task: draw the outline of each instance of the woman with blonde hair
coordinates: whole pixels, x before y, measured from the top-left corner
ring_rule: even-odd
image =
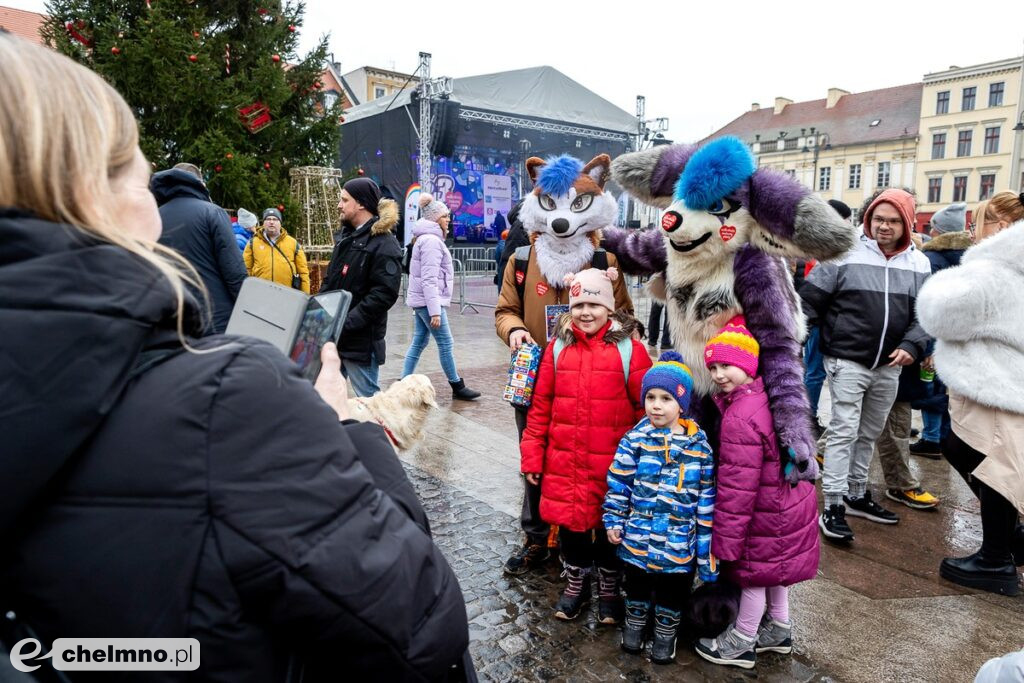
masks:
[[[966,251],[959,265],[934,274],[926,281],[918,297],[917,312],[922,327],[937,340],[934,355],[936,373],[948,387],[951,430],[942,447],[943,455],[965,480],[981,503],[982,544],[979,551],[966,557],[943,559],[940,565],[940,576],[960,585],[1013,596],[1019,592],[1018,566],[1024,565],[1024,529],[1019,520],[1024,511],[1024,336],[1024,299],[1018,293],[1024,291],[1024,193],[1000,192],[976,211],[975,245]]]
[[[329,346],[315,389],[285,356],[263,341],[217,335],[201,338],[201,309],[182,284],[203,288],[185,261],[155,243],[161,232],[160,214],[148,187],[150,166],[139,149],[137,124],[123,99],[97,75],[55,52],[0,32],[0,312],[0,414],[5,430],[0,467],[0,612],[12,611],[46,645],[59,637],[198,638],[202,652],[196,680],[249,681],[316,680],[343,675],[404,680],[449,679],[468,642],[465,608],[456,579],[427,532],[425,516],[406,481],[380,428],[346,424],[346,396],[337,352]]]

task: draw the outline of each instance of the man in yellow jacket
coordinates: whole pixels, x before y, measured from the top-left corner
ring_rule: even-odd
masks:
[[[298,288],[307,294],[310,294],[310,279],[306,256],[295,238],[291,237],[282,227],[282,216],[277,208],[268,208],[263,213],[263,225],[257,228],[253,237],[245,248],[243,259],[249,275],[272,281],[285,286]]]

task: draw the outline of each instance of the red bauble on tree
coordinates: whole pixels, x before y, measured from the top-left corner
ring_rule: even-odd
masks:
[[[281,61],[281,57],[277,54],[272,54],[271,58],[273,62],[277,63]]]
[[[196,54],[192,54],[188,56],[188,60],[193,63],[195,63],[198,61],[198,57]]]
[[[225,158],[231,160],[229,159],[233,159],[233,154],[230,152],[229,152],[225,154]]]
[[[114,56],[121,54],[121,50],[117,46],[113,46],[110,51]]]
[[[270,170],[271,166],[269,162],[265,162],[264,165],[264,169],[266,170]]]
[[[297,29],[298,28],[294,25],[289,25],[288,28],[289,32],[290,32],[294,33]]]
[[[279,204],[278,207],[277,207],[279,211],[284,212],[285,208],[286,207],[282,204]]]
[[[360,167],[357,171],[357,173],[359,176],[363,176],[365,175],[365,171],[361,168]]]
[[[223,167],[219,164],[214,167],[215,172],[221,172],[223,169]]]

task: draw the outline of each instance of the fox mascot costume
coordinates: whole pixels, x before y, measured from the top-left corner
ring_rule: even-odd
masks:
[[[612,195],[603,190],[609,176],[611,161],[607,154],[600,154],[585,165],[579,159],[566,155],[543,160],[534,156],[526,161],[527,172],[536,186],[524,199],[518,216],[532,243],[528,246],[519,248],[507,263],[496,313],[496,333],[507,344],[510,336],[516,330],[526,330],[532,339],[542,347],[546,346],[559,310],[555,307],[568,305],[568,294],[564,284],[565,276],[592,267],[604,269],[616,266],[616,258],[600,247],[600,230],[612,224],[617,216],[617,205]],[[632,304],[623,278],[614,283],[616,309],[633,314]]]
[[[695,394],[708,397],[713,385],[702,356],[706,344],[728,320],[741,313],[760,346],[760,368],[779,438],[796,466],[786,468],[789,481],[817,477],[816,450],[799,351],[806,333],[804,318],[784,257],[826,260],[842,255],[854,245],[857,231],[818,196],[781,171],[757,167],[746,145],[735,137],[725,137],[702,144],[664,146],[619,156],[612,165],[613,179],[636,198],[665,210],[660,227],[636,233],[617,229],[606,230],[604,245],[617,256],[623,271],[636,274],[665,273],[665,293],[673,342],[693,371]]]

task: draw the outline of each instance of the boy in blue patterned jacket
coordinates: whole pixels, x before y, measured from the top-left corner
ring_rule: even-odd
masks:
[[[666,665],[674,660],[681,610],[690,593],[696,572],[705,583],[717,580],[717,562],[710,552],[712,519],[715,496],[713,455],[705,434],[693,420],[682,417],[687,413],[693,385],[692,374],[679,354],[670,350],[645,374],[642,385],[646,417],[622,438],[607,476],[609,490],[605,496],[603,521],[610,542],[619,546],[618,555],[625,565],[626,616],[621,648],[638,655],[644,646],[644,634],[654,593],[654,636],[651,653],[653,662]]]

